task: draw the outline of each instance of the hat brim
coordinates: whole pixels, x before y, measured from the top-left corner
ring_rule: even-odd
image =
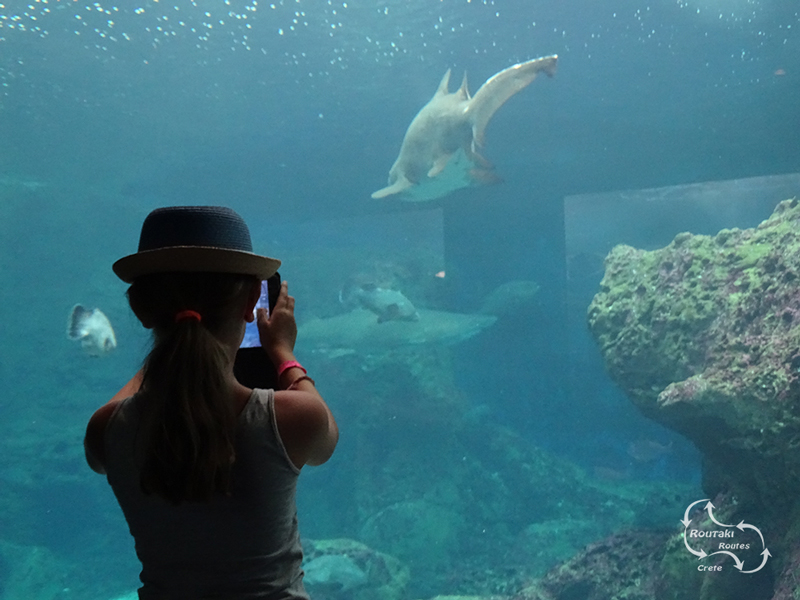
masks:
[[[267,279],[276,273],[281,264],[279,260],[242,251],[225,249],[217,247],[185,246],[176,246],[144,251],[124,257],[115,262],[112,267],[116,275],[126,283],[131,283],[138,277],[154,273],[185,272],[231,273],[256,276],[261,279]]]

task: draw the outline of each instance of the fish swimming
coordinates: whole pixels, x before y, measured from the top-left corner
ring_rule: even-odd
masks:
[[[355,304],[372,312],[378,316],[378,324],[393,320],[414,321],[419,320],[419,315],[415,307],[408,298],[399,291],[370,284],[365,284],[354,288],[340,295],[340,300],[345,301],[349,304]]]
[[[638,463],[646,463],[655,462],[663,458],[672,453],[673,449],[673,442],[663,443],[650,439],[639,439],[629,443],[627,447],[627,454]]]
[[[442,197],[455,190],[475,184],[499,181],[491,164],[477,152],[484,144],[485,130],[494,113],[511,97],[529,85],[541,71],[552,77],[556,71],[557,55],[553,55],[513,65],[499,72],[486,81],[472,98],[467,88],[466,73],[458,92],[449,93],[450,69],[445,74],[434,96],[419,112],[412,121],[406,133],[398,156],[389,173],[389,185],[373,193],[371,198],[378,199],[397,194],[404,200],[427,201]]]
[[[109,320],[99,308],[88,309],[77,303],[73,308],[68,319],[67,328],[67,335],[69,339],[81,342],[82,349],[92,356],[100,356],[116,348],[117,342],[113,328]]]

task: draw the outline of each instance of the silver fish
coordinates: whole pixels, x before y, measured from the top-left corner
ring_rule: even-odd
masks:
[[[100,356],[107,353],[116,348],[117,342],[113,328],[109,320],[99,308],[88,309],[77,303],[72,309],[67,324],[67,337],[72,340],[79,341],[85,352],[92,356]]]
[[[399,291],[374,285],[363,285],[352,289],[346,294],[347,304],[355,304],[372,312],[378,316],[378,323],[395,320],[404,321],[416,321],[420,318],[417,310],[410,300]]]

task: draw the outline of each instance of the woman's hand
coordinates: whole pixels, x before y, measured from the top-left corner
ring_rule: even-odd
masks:
[[[272,361],[277,364],[286,360],[293,360],[293,351],[297,335],[297,327],[294,315],[295,298],[288,295],[288,285],[285,280],[281,285],[281,290],[271,315],[267,318],[267,311],[261,307],[257,311],[257,325],[262,346]]]

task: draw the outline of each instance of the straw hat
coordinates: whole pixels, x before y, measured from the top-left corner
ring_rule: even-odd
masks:
[[[153,273],[172,272],[209,272],[253,275],[261,279],[267,279],[276,273],[281,264],[279,260],[254,254],[248,228],[242,217],[230,208],[213,206],[181,206],[156,209],[147,216],[143,224],[137,253],[123,257],[114,263],[113,270],[120,279],[131,284],[137,277]]]

